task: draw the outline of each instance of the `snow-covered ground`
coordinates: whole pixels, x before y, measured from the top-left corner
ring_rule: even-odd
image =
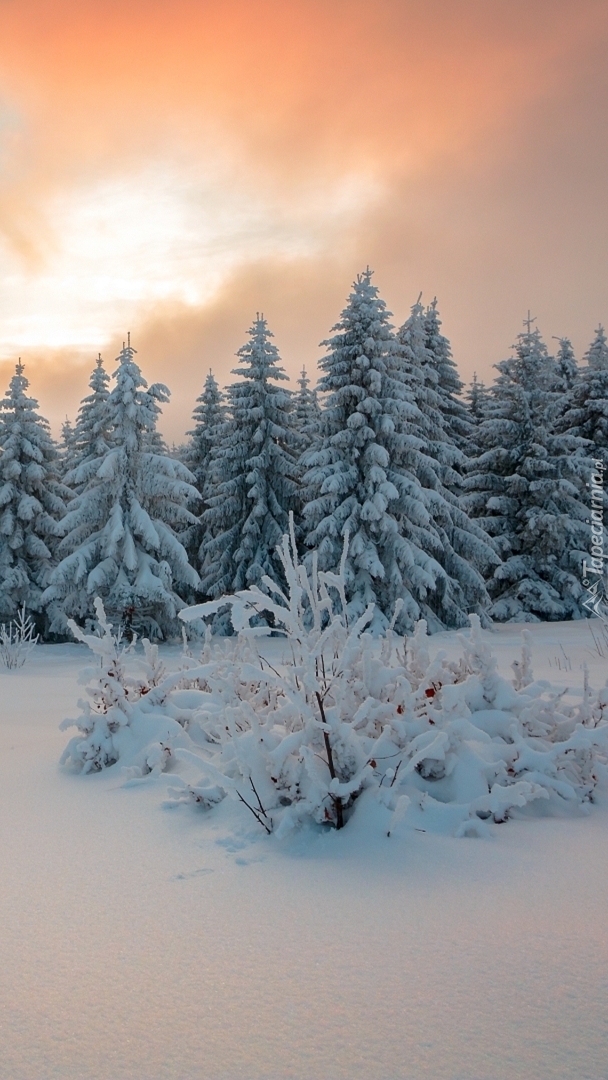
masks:
[[[75,646],[39,646],[24,670],[0,673],[0,815],[3,859],[0,886],[0,1079],[11,1080],[448,1080],[606,1080],[608,1073],[608,799],[603,796],[590,812],[550,816],[536,803],[534,813],[493,828],[492,839],[460,839],[398,830],[388,839],[375,816],[356,815],[342,833],[306,829],[282,842],[266,836],[246,810],[228,801],[206,814],[184,805],[163,810],[168,777],[125,788],[118,767],[87,777],[57,768],[68,735],[57,728],[64,716],[77,714],[77,673],[89,661],[86,649]],[[534,675],[580,691],[585,661],[596,688],[608,677],[608,647],[596,648],[587,623],[534,626]],[[504,674],[520,649],[520,627],[505,627],[490,634]],[[455,640],[448,634],[432,638],[432,651]]]

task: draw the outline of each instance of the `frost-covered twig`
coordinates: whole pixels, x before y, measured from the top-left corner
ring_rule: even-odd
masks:
[[[39,636],[35,631],[34,621],[26,613],[25,603],[19,611],[15,620],[9,623],[7,627],[4,623],[0,627],[0,660],[6,669],[22,668],[38,642]]]

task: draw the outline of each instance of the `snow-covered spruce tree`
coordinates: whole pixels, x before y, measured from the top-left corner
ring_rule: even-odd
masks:
[[[188,433],[191,437],[187,458],[188,466],[196,478],[197,487],[202,497],[209,482],[212,453],[227,417],[227,411],[224,402],[224,396],[221,391],[211,369],[210,369],[205,381],[203,392],[197,399],[197,403],[193,412],[194,428]]]
[[[75,430],[67,415],[61,427],[61,435],[58,447],[59,454],[58,463],[58,472],[63,480],[65,477],[72,467],[74,448]]]
[[[448,341],[440,332],[436,303],[424,310],[419,297],[408,319],[396,334],[398,363],[393,383],[400,381],[405,384],[415,408],[413,414],[402,412],[391,440],[396,474],[419,483],[428,526],[420,531],[420,514],[411,510],[411,491],[406,492],[407,503],[399,515],[401,533],[411,538],[438,562],[447,576],[449,587],[442,580],[431,593],[421,592],[424,603],[421,610],[434,630],[439,625],[456,626],[466,624],[467,615],[474,611],[484,614],[489,600],[482,580],[490,575],[499,560],[490,538],[465,512],[462,501],[462,479],[467,467],[468,445],[474,428],[469,420],[463,420],[462,405],[455,399],[462,386],[456,371]]]
[[[443,473],[442,479],[457,484],[458,478],[454,471],[454,465],[461,465],[463,455],[454,445],[452,437],[447,433],[440,406],[440,396],[438,392],[439,375],[436,366],[432,363],[427,341],[425,312],[420,296],[411,309],[410,316],[396,333],[396,340],[399,347],[398,354],[400,358],[399,376],[406,385],[417,410],[410,421],[409,431],[423,441],[426,452],[432,456]]]
[[[579,376],[565,397],[558,424],[559,430],[589,440],[593,447],[592,454],[604,463],[604,468],[608,468],[608,344],[603,326],[599,325],[595,337],[583,359],[584,363],[579,370]]]
[[[72,464],[66,479],[70,486],[78,493],[95,472],[97,462],[110,448],[110,438],[109,429],[110,423],[107,405],[110,378],[103,366],[101,354],[99,354],[89,380],[90,393],[81,402],[75,425],[72,452]]]
[[[299,441],[298,447],[300,456],[313,447],[318,447],[322,441],[321,424],[322,416],[316,389],[310,390],[310,380],[304,367],[298,380],[298,390],[294,395],[294,424]],[[300,483],[294,506],[294,511],[298,526],[297,531],[300,536],[307,496],[304,486]],[[304,471],[300,461],[299,470],[300,482]]]
[[[554,406],[555,362],[549,355],[538,330],[527,319],[527,331],[519,335],[513,357],[498,364],[499,376],[492,392],[492,399],[477,435],[482,449],[466,482],[466,507],[494,539],[504,561],[487,585],[493,600],[492,617],[500,621],[558,620],[585,617],[582,562],[590,547],[589,511],[586,483],[592,470],[590,444],[572,434],[557,434],[550,423]]]
[[[471,383],[465,393],[465,399],[468,405],[469,413],[475,424],[479,424],[485,417],[489,392],[484,383],[478,379],[476,371],[474,372]]]
[[[189,554],[191,563],[197,566],[204,558],[204,552],[201,547],[206,535],[206,528],[202,520],[202,514],[208,507],[207,496],[213,494],[214,486],[212,469],[213,453],[221,437],[227,417],[227,411],[224,401],[224,397],[210,368],[205,381],[203,392],[197,399],[197,403],[193,412],[194,428],[186,434],[191,437],[183,460],[195,477],[197,488],[201,497],[201,505],[197,524],[188,529],[184,542]]]
[[[320,388],[328,394],[323,420],[323,443],[304,454],[306,503],[307,545],[317,548],[321,570],[338,569],[344,534],[351,536],[345,568],[349,617],[358,618],[371,602],[376,603],[374,625],[377,630],[391,619],[397,600],[402,603],[398,626],[407,630],[424,613],[435,628],[465,624],[468,611],[482,610],[488,601],[481,574],[475,568],[475,563],[490,564],[498,561],[483,533],[458,507],[456,498],[444,490],[421,434],[426,422],[415,403],[404,350],[394,339],[388,313],[368,270],[358,277],[335,333],[327,342]],[[439,437],[443,431],[437,418],[436,428]]]
[[[462,488],[462,476],[467,467],[466,443],[463,427],[459,436],[455,432],[460,414],[456,406],[455,391],[460,383],[453,371],[451,356],[445,357],[446,346],[449,354],[449,343],[436,345],[438,352],[435,356],[430,347],[430,341],[444,338],[437,329],[429,336],[427,322],[428,315],[419,299],[412,307],[410,316],[396,334],[402,357],[402,377],[410,390],[418,415],[408,424],[408,435],[418,438],[423,455],[420,459],[418,477],[422,485],[436,488],[439,484],[443,493],[457,504]],[[469,438],[473,430],[469,422],[467,431]],[[436,322],[434,315],[431,320],[431,330]]]
[[[41,599],[52,568],[53,550],[59,534],[59,521],[65,512],[65,503],[71,493],[59,480],[60,459],[47,422],[38,412],[38,402],[27,394],[29,384],[20,361],[6,393],[0,404],[0,620],[13,618],[25,603],[26,612],[35,615],[38,629],[44,630]]]
[[[437,396],[437,406],[441,415],[442,425],[452,442],[460,448],[466,450],[471,438],[471,422],[466,405],[462,398],[463,384],[452,356],[450,341],[441,332],[441,323],[435,298],[424,314],[425,347],[429,363],[438,375],[435,388]]]
[[[554,388],[557,393],[566,393],[572,390],[578,380],[579,370],[571,341],[567,337],[557,338],[559,348],[555,357],[554,380]]]
[[[484,383],[479,380],[475,371],[470,386],[465,390],[464,398],[467,405],[469,420],[471,425],[468,439],[464,449],[468,459],[477,457],[481,450],[478,439],[478,430],[487,413],[490,394]]]
[[[294,422],[296,430],[301,440],[302,450],[308,449],[319,437],[321,417],[321,410],[316,389],[310,390],[310,379],[304,366],[298,381],[298,390],[294,396]]]
[[[293,401],[291,393],[275,384],[287,379],[265,319],[259,313],[249,332],[249,340],[237,353],[242,365],[232,371],[242,379],[228,387],[227,394],[230,417],[224,424],[210,462],[211,487],[204,493],[208,506],[201,518],[207,533],[203,546],[201,589],[214,598],[259,582],[265,574],[280,580],[280,566],[276,558],[276,548],[287,526],[289,510],[293,507],[297,491],[297,468],[298,436],[293,425]]]
[[[53,572],[43,600],[47,604],[61,604],[63,618],[56,627],[63,630],[67,616],[82,620],[93,619],[93,598],[100,596],[115,623],[154,636],[167,636],[177,631],[176,614],[184,606],[183,593],[198,586],[198,578],[175,532],[197,521],[187,506],[199,499],[189,471],[179,462],[149,449],[160,409],[159,402],[168,401],[168,390],[158,383],[147,388],[129,343],[118,356],[115,384],[101,413],[107,418],[107,446],[105,433],[98,443],[99,455],[80,464],[74,476],[84,484],[61,524],[64,537],[57,552],[62,560]]]

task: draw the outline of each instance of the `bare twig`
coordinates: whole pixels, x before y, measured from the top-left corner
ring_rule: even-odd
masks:
[[[389,786],[392,787],[395,783],[400,768],[403,761],[403,757],[397,765],[393,777]]]
[[[276,668],[263,656],[260,654],[258,654],[261,662],[266,663],[267,667],[271,670],[280,678],[280,674]]]
[[[241,793],[237,791],[237,795],[241,802],[249,809],[256,819],[262,826],[266,831],[269,836],[271,833],[271,829],[264,821],[256,809],[249,804],[244,798]]]
[[[259,795],[255,786],[252,778],[249,777],[250,784],[257,800],[259,808],[264,817],[268,818],[268,816],[261,802]]]
[[[336,779],[336,773],[333,760],[333,754],[327,730],[325,730],[327,724],[322,697],[317,690],[316,695],[322,720],[324,727],[323,735],[327,756],[327,763],[329,768],[331,780]],[[343,811],[343,806],[341,797],[332,795],[336,811],[336,828],[340,829],[344,826]]]

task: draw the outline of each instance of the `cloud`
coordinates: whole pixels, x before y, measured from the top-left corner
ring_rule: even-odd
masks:
[[[180,442],[190,425],[191,414],[209,368],[213,369],[221,386],[232,380],[231,369],[237,365],[236,351],[247,339],[247,332],[259,310],[265,314],[291,380],[295,382],[303,364],[314,377],[320,353],[319,342],[326,336],[342,309],[354,272],[338,259],[326,261],[321,269],[314,260],[266,259],[236,268],[209,304],[199,307],[176,302],[157,303],[137,325],[131,327],[132,343],[137,351],[137,360],[148,383],[159,381],[170,385],[171,403],[165,408],[160,427],[168,440]],[[97,354],[79,349],[29,350],[22,352],[33,395],[40,400],[43,414],[48,417],[57,434],[66,415],[74,419]],[[105,343],[102,353],[107,371],[114,371],[114,362],[129,327]],[[0,363],[0,380],[6,386],[14,370],[13,360]]]
[[[290,371],[318,356],[317,345],[339,314],[354,275],[369,262],[376,270],[378,284],[400,322],[421,288],[427,300],[436,295],[462,371],[486,370],[505,353],[530,305],[546,333],[572,333],[581,350],[607,308],[604,188],[607,144],[603,121],[608,95],[604,61],[608,19],[605,2],[558,0],[376,0],[172,0],[3,0],[0,9],[0,347],[3,375],[21,351],[48,415],[73,414],[98,348],[112,356],[130,327],[146,376],[170,383],[175,395],[164,425],[171,437],[180,438],[209,363],[225,378],[256,310],[264,309]]]
[[[247,168],[250,183],[297,190],[312,176],[370,170],[415,170],[427,167],[436,154],[461,153],[500,121],[568,75],[568,58],[597,31],[602,6],[588,0],[573,7],[567,0],[523,3],[518,0],[461,0],[448,6],[441,0],[380,0],[374,5],[357,0],[296,0],[292,4],[277,0],[147,0],[116,3],[102,0],[14,0],[0,7],[0,43],[4,96],[19,124],[10,149],[9,189],[22,183],[34,201],[47,190],[103,175],[121,175],[154,158],[193,156],[203,168],[207,157],[223,156],[235,169]]]

